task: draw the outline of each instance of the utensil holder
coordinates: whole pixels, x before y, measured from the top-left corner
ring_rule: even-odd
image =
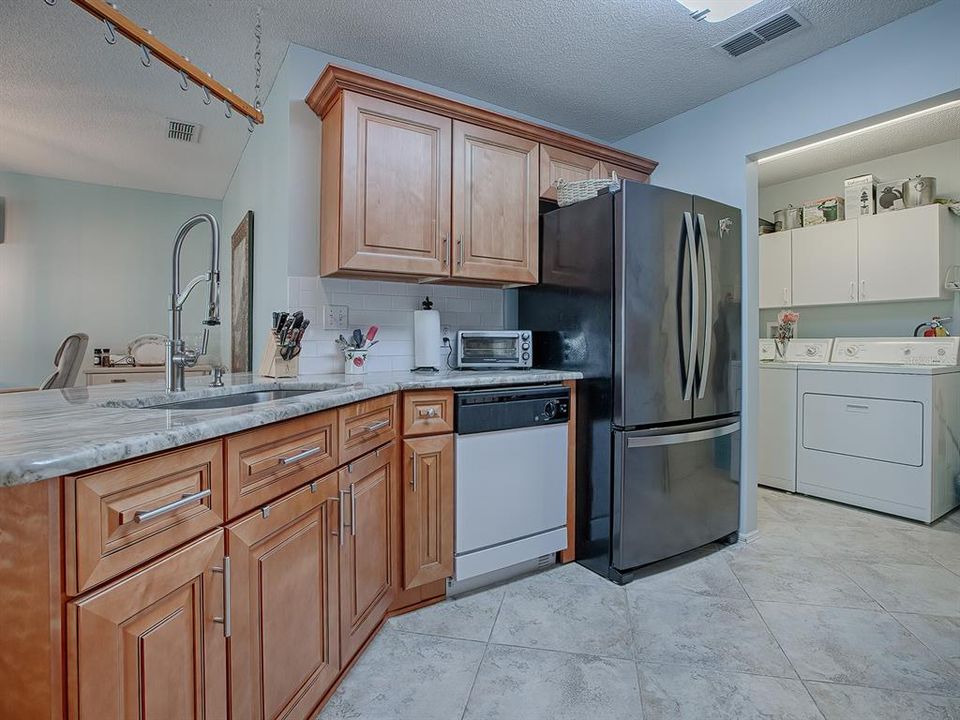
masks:
[[[350,375],[365,374],[368,349],[344,349],[344,362],[345,360],[344,373]]]
[[[268,334],[258,372],[260,376],[276,378],[284,378],[297,377],[299,373],[299,358],[295,357],[289,360],[284,360],[279,353],[281,349],[278,337],[271,330]]]

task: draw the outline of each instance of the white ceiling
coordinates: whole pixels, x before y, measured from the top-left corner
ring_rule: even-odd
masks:
[[[960,139],[960,106],[953,106],[939,111],[865,130],[854,135],[819,144],[809,149],[760,164],[758,173],[760,188],[818,174],[940,143]]]
[[[922,0],[766,0],[722,23],[695,23],[675,0],[422,0],[123,0],[119,8],[246,98],[253,96],[253,14],[257,3],[264,7],[264,87],[268,90],[290,41],[522,112],[609,142],[619,139],[935,2]],[[177,76],[158,63],[146,70],[139,65],[138,50],[123,39],[111,48],[102,39],[102,27],[67,0],[48,8],[43,0],[1,0],[0,11],[0,169],[210,197],[222,197],[247,137],[245,121],[224,119],[221,107],[203,107],[196,89],[181,93]],[[811,25],[735,60],[711,47],[790,5],[807,18]],[[201,145],[176,145],[163,137],[166,116],[201,123],[205,129]]]

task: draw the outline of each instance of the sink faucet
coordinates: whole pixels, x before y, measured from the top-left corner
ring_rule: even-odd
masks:
[[[166,362],[166,389],[170,392],[185,391],[185,368],[195,366],[200,356],[206,353],[209,339],[209,326],[220,325],[219,310],[219,227],[216,219],[210,214],[203,213],[190,218],[180,227],[173,247],[172,276],[172,291],[169,302],[170,323]],[[192,228],[204,222],[209,223],[211,231],[211,262],[209,271],[192,278],[183,290],[180,289],[180,258],[183,242]],[[209,282],[209,299],[206,319],[202,321],[204,328],[200,348],[187,348],[182,337],[181,322],[181,313],[184,302],[196,285],[204,281]]]

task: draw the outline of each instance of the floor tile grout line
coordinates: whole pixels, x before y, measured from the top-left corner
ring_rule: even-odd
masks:
[[[780,641],[770,627],[757,605],[748,595],[748,598],[755,612],[760,619],[770,636],[777,645],[784,658],[795,674],[796,679],[801,679],[801,676],[793,662],[782,646]]]
[[[486,644],[489,645],[501,611],[506,597],[507,590],[505,587],[503,593],[501,596],[497,611],[493,622],[490,627],[487,637]]]
[[[474,689],[485,659],[489,647],[489,643],[484,644],[484,648],[468,693],[459,720],[464,720],[467,712]]]
[[[799,681],[815,707],[823,720],[829,720],[826,713],[820,705],[808,686],[806,681],[800,678]]]
[[[954,694],[946,693],[930,690],[925,690],[907,689],[881,686],[839,682],[830,680],[810,678],[800,678],[801,682],[805,683],[812,683],[870,690],[882,691],[906,694],[911,695],[925,695],[940,698],[944,698],[952,700],[960,700],[960,694]]]
[[[960,669],[952,662],[943,656],[935,649],[928,644],[899,619],[895,613],[888,613],[909,635],[913,637],[932,653],[936,657],[942,661],[946,666],[952,670],[955,675],[960,679]],[[924,617],[951,617],[949,616],[933,616],[920,614]],[[899,613],[902,614],[910,614],[908,613]]]

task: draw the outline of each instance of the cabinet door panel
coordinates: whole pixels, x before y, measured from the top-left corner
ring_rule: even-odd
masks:
[[[633,169],[618,165],[606,162],[600,162],[600,178],[607,178],[612,177],[612,173],[616,172],[619,179],[633,180],[645,183],[649,183],[650,179],[649,175]]]
[[[342,188],[340,269],[441,276],[448,274],[448,245],[450,226],[450,167],[451,119],[374,98],[345,92],[343,96],[342,157]]]
[[[455,243],[454,277],[513,283],[536,283],[538,279],[538,182],[539,172],[538,143],[496,131],[454,121],[453,176],[453,223]]]
[[[795,305],[841,304],[858,302],[858,230],[857,219],[838,221],[792,230],[792,271],[793,285],[792,300]]]
[[[453,434],[409,439],[404,442],[404,458],[405,474],[403,486],[403,548],[404,588],[408,589],[451,576],[453,571],[454,475],[453,452]]]
[[[235,612],[231,648],[232,706],[235,717],[290,720],[308,717],[339,672],[338,567],[335,513],[338,477],[335,472],[272,503],[269,513],[257,512],[228,527],[228,542],[232,565],[232,606]]]
[[[223,530],[217,530],[131,575],[67,606],[69,705],[70,718],[165,720],[172,718],[207,720],[226,717],[226,667],[224,627],[213,620],[224,615],[223,573]]]
[[[397,459],[398,445],[395,441],[358,459],[340,471],[339,481],[344,515],[350,518],[344,529],[340,551],[340,593],[341,647],[343,663],[347,663],[380,623],[398,592],[399,552],[399,502],[399,465]]]
[[[792,301],[792,285],[791,230],[761,235],[759,239],[759,308],[777,308],[790,305]]]
[[[859,248],[861,301],[884,301],[940,298],[943,292],[942,279],[940,221],[941,215],[949,222],[944,209],[936,204],[859,218]]]
[[[557,200],[556,183],[561,179],[565,182],[571,182],[590,179],[598,179],[600,175],[600,162],[594,159],[565,150],[540,144],[539,167],[540,197],[546,199]]]

